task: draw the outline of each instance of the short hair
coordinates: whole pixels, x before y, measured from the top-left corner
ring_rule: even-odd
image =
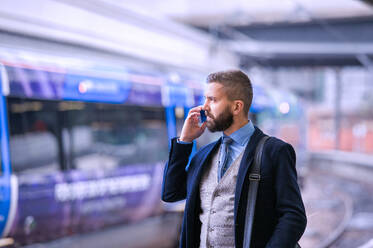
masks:
[[[244,107],[243,109],[245,114],[248,114],[250,107],[252,103],[253,93],[252,85],[250,80],[248,76],[240,70],[229,70],[225,71],[221,71],[212,73],[208,75],[207,79],[207,83],[218,83],[222,84],[229,100],[233,101],[234,100],[242,100],[244,103]]]

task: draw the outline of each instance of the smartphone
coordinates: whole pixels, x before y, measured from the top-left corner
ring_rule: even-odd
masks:
[[[200,112],[200,122],[202,123],[206,121],[206,117],[205,112],[206,111],[202,110]]]

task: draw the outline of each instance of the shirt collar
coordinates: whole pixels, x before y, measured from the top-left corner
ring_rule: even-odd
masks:
[[[249,122],[239,129],[237,130],[229,136],[233,139],[234,143],[235,142],[241,145],[241,146],[245,146],[248,142],[255,130],[254,126],[250,120],[249,121]],[[224,134],[223,135],[224,137]]]

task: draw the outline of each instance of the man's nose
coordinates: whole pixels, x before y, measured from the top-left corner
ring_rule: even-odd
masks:
[[[207,100],[206,99],[202,107],[202,110],[207,111],[209,110],[209,108]]]

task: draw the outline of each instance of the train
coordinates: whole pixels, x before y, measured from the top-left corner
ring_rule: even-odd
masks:
[[[59,65],[45,62],[37,63],[39,55],[35,53],[32,59],[28,58],[20,61],[0,57],[1,83],[0,110],[1,152],[0,197],[0,231],[3,237],[11,237],[17,246],[53,240],[70,235],[88,232],[119,224],[132,225],[152,216],[161,216],[173,208],[161,202],[160,195],[164,164],[168,157],[170,139],[180,134],[181,128],[190,108],[204,102],[204,79],[194,78],[183,75],[133,69],[103,66],[97,61],[95,65],[77,67],[76,63]],[[251,109],[252,114],[271,112],[275,106],[271,98],[263,87],[254,84],[254,99]],[[216,138],[219,134],[206,132],[195,143],[193,151]]]

